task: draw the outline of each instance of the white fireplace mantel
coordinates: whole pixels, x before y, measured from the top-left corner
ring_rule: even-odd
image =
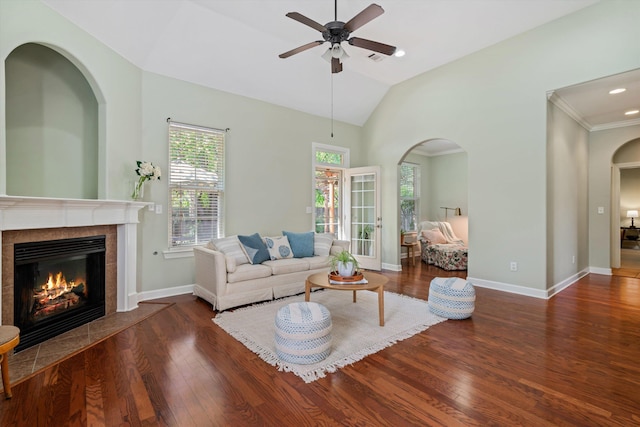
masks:
[[[128,311],[137,308],[136,274],[137,264],[137,235],[138,211],[149,204],[144,202],[116,200],[68,199],[12,196],[0,195],[0,231],[68,227],[77,227],[101,225],[117,225],[117,311]],[[0,232],[0,248],[2,243],[2,236]],[[0,258],[0,271],[2,271],[2,262]]]

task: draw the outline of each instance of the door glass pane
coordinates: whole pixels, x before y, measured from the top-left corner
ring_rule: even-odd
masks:
[[[351,176],[351,250],[354,255],[374,256],[376,243],[374,230],[376,225],[375,210],[376,203],[375,196],[375,174]]]
[[[341,170],[323,169],[317,168],[315,174],[315,231],[318,233],[333,233],[338,239],[340,236],[340,206],[342,174]]]

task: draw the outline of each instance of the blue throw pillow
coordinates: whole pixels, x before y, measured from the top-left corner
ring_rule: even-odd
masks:
[[[295,233],[291,232],[283,231],[283,235],[287,236],[290,245],[294,256],[294,258],[310,257],[314,257],[314,232]]]
[[[267,248],[263,241],[258,233],[248,236],[238,235],[238,239],[239,239],[248,258],[251,264],[260,264],[265,261],[270,260],[270,256]]]

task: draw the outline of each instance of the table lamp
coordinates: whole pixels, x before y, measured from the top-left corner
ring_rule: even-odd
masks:
[[[630,228],[635,228],[634,222],[634,218],[639,217],[638,210],[629,210],[628,209],[626,217],[631,218],[631,224]]]

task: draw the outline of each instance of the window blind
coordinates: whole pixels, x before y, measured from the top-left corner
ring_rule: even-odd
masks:
[[[219,237],[223,234],[224,170],[225,131],[174,122],[169,122],[169,154],[170,234],[169,247],[193,246],[203,244],[214,238]]]

